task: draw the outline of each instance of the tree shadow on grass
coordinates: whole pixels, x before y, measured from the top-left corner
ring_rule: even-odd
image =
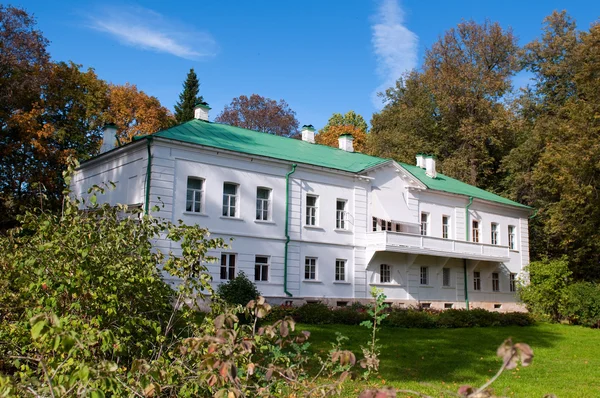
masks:
[[[472,382],[474,377],[478,378],[482,375],[492,376],[501,367],[501,361],[496,355],[496,349],[507,337],[512,337],[513,342],[523,342],[529,344],[535,352],[536,347],[553,347],[563,338],[559,333],[555,333],[535,327],[490,327],[485,328],[451,329],[416,329],[382,328],[378,334],[381,351],[380,358],[380,375],[389,382],[415,381],[422,382],[446,382],[451,381],[457,383]],[[367,344],[370,338],[370,331],[365,328],[334,325],[336,327],[309,327],[313,332],[311,339],[316,349],[329,349],[329,342],[336,340],[331,331],[339,332],[349,338],[347,348],[356,353],[358,358],[362,357],[360,347]]]

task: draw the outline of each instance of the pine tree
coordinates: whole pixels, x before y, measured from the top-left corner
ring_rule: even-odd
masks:
[[[199,82],[196,74],[193,68],[191,68],[183,85],[183,90],[179,96],[179,100],[175,107],[175,116],[177,123],[183,123],[193,119],[194,117],[194,108],[197,103],[203,103],[203,97],[198,95],[199,91]]]

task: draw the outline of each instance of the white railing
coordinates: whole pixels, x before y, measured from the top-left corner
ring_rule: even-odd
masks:
[[[494,245],[438,238],[436,237],[394,232],[381,231],[367,234],[367,241],[369,246],[379,250],[391,250],[404,248],[417,249],[421,249],[425,252],[438,252],[459,255],[464,255],[485,258],[496,259],[505,259],[509,257],[509,248],[505,246]]]

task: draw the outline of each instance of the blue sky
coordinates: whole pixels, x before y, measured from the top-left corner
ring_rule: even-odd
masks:
[[[342,0],[267,1],[168,2],[164,1],[109,2],[15,0],[12,4],[23,7],[36,16],[39,28],[51,42],[49,50],[56,61],[72,61],[95,69],[100,78],[119,84],[131,83],[147,93],[156,97],[172,111],[187,73],[192,66],[199,76],[201,93],[212,108],[211,120],[235,97],[255,93],[277,100],[284,99],[296,113],[300,124],[311,124],[320,129],[332,114],[354,110],[369,120],[381,105],[375,93],[390,85],[407,69],[419,67],[426,49],[446,31],[463,20],[473,19],[479,23],[487,18],[513,30],[522,44],[540,35],[543,18],[554,10],[566,9],[576,20],[580,29],[587,29],[600,15],[600,3],[593,1],[553,1],[508,0],[502,1]],[[525,84],[526,75],[514,80],[517,85]]]

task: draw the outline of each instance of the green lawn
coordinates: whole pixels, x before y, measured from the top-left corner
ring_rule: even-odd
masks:
[[[600,397],[600,330],[564,325],[541,324],[530,327],[511,327],[456,329],[413,329],[383,328],[379,334],[380,343],[382,348],[380,374],[372,377],[369,384],[377,386],[391,386],[418,391],[435,396],[450,396],[443,391],[456,392],[461,384],[480,386],[500,368],[501,361],[496,355],[496,348],[508,337],[512,337],[514,342],[524,342],[530,345],[534,352],[533,364],[528,367],[507,371],[492,385],[497,395],[519,397],[542,397],[549,392],[561,397]],[[310,325],[298,325],[298,330],[307,330],[311,332],[312,349],[316,351],[328,351],[337,331],[349,338],[345,348],[353,351],[360,358],[360,346],[366,343],[369,337],[369,330],[359,326],[329,325],[324,326]],[[352,382],[345,388],[345,396],[356,396],[359,389],[364,388],[364,383]]]

